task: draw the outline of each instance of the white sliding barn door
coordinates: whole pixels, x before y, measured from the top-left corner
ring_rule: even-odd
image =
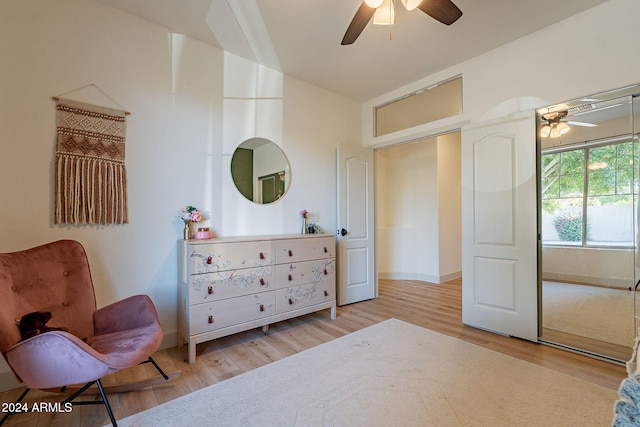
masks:
[[[462,244],[463,270],[462,297],[463,323],[472,326],[537,342],[538,334],[536,163],[535,118],[532,112],[515,119],[470,126],[462,130],[462,184],[463,240]]]

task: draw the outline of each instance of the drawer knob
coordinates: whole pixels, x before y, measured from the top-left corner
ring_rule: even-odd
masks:
[[[328,275],[328,273],[327,269],[324,269],[324,275]]]
[[[260,305],[259,309],[262,313],[265,309],[263,304],[260,304]]]
[[[288,301],[290,305],[293,305],[294,303],[293,299],[291,298],[289,298]]]
[[[288,254],[290,257],[294,255],[293,254],[292,250],[288,250]]]
[[[212,262],[212,258],[210,255],[207,259],[206,263],[209,264],[213,263]]]
[[[291,281],[293,280],[293,278],[291,274],[288,275],[288,280]]]
[[[329,295],[328,291],[326,290],[325,289],[324,294],[325,297]]]
[[[328,253],[328,251],[327,247],[324,247],[324,253]]]
[[[265,278],[260,278],[259,281],[262,286],[264,286],[266,283],[264,279]]]
[[[213,290],[212,286],[209,286],[207,292],[209,295],[213,294]]]
[[[265,256],[263,252],[260,252],[259,257],[262,261],[263,260],[265,259]]]
[[[208,317],[208,323],[211,324],[215,321],[213,321],[213,316],[211,315],[209,316]]]

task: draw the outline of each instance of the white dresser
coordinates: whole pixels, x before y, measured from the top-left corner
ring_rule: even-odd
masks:
[[[317,311],[330,308],[332,320],[336,315],[336,301],[335,236],[328,234],[310,234],[219,238],[207,240],[182,240],[178,242],[179,305],[178,310],[178,345],[189,342],[188,355],[189,363],[195,363],[196,344],[261,326],[266,333],[269,324]]]

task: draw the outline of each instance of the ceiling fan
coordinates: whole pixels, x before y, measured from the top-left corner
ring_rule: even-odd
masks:
[[[540,129],[540,133],[542,137],[558,138],[570,131],[570,125],[573,126],[594,127],[598,124],[591,123],[565,120],[569,110],[562,110],[560,111],[555,111],[544,114],[541,117],[543,124]]]
[[[364,0],[351,22],[342,40],[341,45],[349,45],[354,43],[373,16],[375,24],[389,25],[395,23],[395,0]],[[419,9],[433,18],[446,25],[450,25],[460,18],[462,14],[461,10],[450,0],[401,0],[407,10]]]

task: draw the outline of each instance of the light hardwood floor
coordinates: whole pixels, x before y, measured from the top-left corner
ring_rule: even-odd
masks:
[[[506,354],[611,388],[616,390],[626,374],[624,367],[555,348],[495,334],[462,325],[461,317],[461,280],[456,280],[438,285],[415,281],[380,280],[379,298],[338,308],[336,320],[331,320],[327,310],[271,325],[268,334],[264,335],[259,328],[198,345],[196,364],[186,364],[186,347],[175,347],[157,352],[154,358],[165,371],[182,370],[182,377],[163,384],[138,391],[113,394],[109,398],[117,419],[122,418],[248,371],[392,317]],[[109,423],[104,407],[100,405],[75,406],[71,412],[59,414],[43,413],[22,414],[11,417],[5,426],[100,426]],[[156,375],[155,369],[149,363],[108,377],[103,382],[107,385],[148,378]],[[33,402],[60,400],[59,396],[33,390],[26,401]],[[13,402],[23,390],[18,389],[0,394],[0,402]],[[84,400],[96,399],[85,395]]]

